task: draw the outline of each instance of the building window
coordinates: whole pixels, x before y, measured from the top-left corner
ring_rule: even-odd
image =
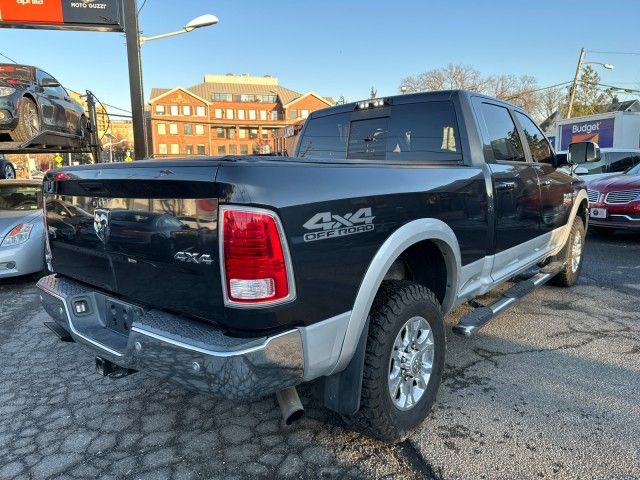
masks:
[[[279,120],[279,112],[277,110],[273,110],[269,113],[271,113],[271,119],[272,121],[276,121]]]
[[[223,117],[223,110],[218,108],[216,108],[215,111],[215,118],[218,119],[222,119]]]
[[[256,110],[249,110],[248,112],[248,116],[249,120],[256,120],[257,118],[256,114]]]
[[[204,106],[197,106],[196,109],[196,115],[199,116],[205,116],[206,111]]]
[[[276,95],[257,95],[256,97],[256,101],[260,102],[269,103],[275,103],[276,101]]]
[[[266,121],[268,115],[266,110],[260,110],[259,115],[260,113],[260,120],[262,121]]]
[[[228,101],[228,102],[232,101],[232,94],[224,93],[213,93],[211,97],[212,101]]]
[[[167,144],[159,144],[158,146],[159,150],[159,154],[166,155],[168,151],[167,148]]]
[[[169,133],[172,135],[177,135],[178,133],[178,125],[174,123],[170,123],[172,124],[169,124]]]
[[[197,145],[197,154],[200,155],[204,155],[206,154],[205,145]]]
[[[242,139],[246,139],[247,137],[247,129],[241,128],[239,130],[239,138]]]
[[[187,105],[183,105],[183,115],[187,116],[191,116],[192,113],[191,106]]]
[[[258,136],[258,129],[250,129],[249,132],[249,138],[252,139],[256,139]]]
[[[301,111],[301,115],[302,119],[304,119],[308,118],[309,114],[309,110],[305,109],[304,109],[302,110]]]
[[[165,106],[163,105],[156,105],[155,107],[155,111],[157,115],[164,115],[165,113]]]
[[[268,139],[269,137],[270,130],[265,128],[262,128],[261,135],[262,139]]]
[[[196,124],[195,127],[195,131],[196,135],[204,135],[205,131],[204,130],[204,125],[198,124]]]
[[[157,126],[157,133],[160,135],[165,135],[166,133],[166,124],[162,123],[158,123]]]
[[[229,145],[229,154],[233,155],[237,155],[237,145]]]
[[[179,107],[176,105],[171,105],[170,108],[170,114],[173,116],[178,116],[179,114]]]
[[[180,151],[179,144],[171,144],[171,153],[172,155],[176,155],[180,153]]]
[[[245,120],[245,111],[243,110],[238,110],[237,113],[237,118],[240,120]]]
[[[220,127],[217,127],[216,130],[216,138],[225,138],[225,129]]]
[[[232,139],[234,139],[236,136],[236,132],[235,128],[231,128],[227,129],[227,138]]]
[[[185,145],[185,153],[188,155],[193,155],[193,145]]]
[[[239,101],[242,102],[255,102],[256,100],[256,96],[252,94],[243,94],[239,95]]]
[[[234,110],[232,109],[227,109],[226,112],[226,119],[234,119]]]
[[[184,127],[184,134],[187,135],[192,135],[193,133],[193,126],[190,124],[185,124]]]
[[[240,154],[243,155],[247,155],[248,153],[248,146],[246,145],[240,145]]]
[[[217,149],[218,155],[226,155],[226,149],[224,145],[220,145],[222,146],[218,146]]]

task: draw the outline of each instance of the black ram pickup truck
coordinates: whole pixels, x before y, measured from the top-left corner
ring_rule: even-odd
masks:
[[[244,400],[276,393],[287,422],[303,413],[295,386],[315,380],[313,390],[327,407],[344,415],[363,431],[389,441],[400,439],[424,420],[436,396],[445,361],[445,313],[466,301],[475,307],[453,330],[470,336],[495,315],[547,280],[570,287],[580,274],[588,215],[588,201],[584,183],[572,174],[576,164],[597,159],[599,151],[594,143],[572,145],[569,165],[560,166],[545,136],[522,109],[501,101],[463,90],[387,97],[333,107],[312,113],[301,133],[295,157],[216,157],[68,167],[49,172],[44,181],[50,274],[38,283],[44,308],[55,321],[46,324],[64,340],[81,342],[95,353],[98,373],[116,377],[142,370],[221,398]],[[488,306],[473,299],[516,277],[521,279]],[[56,205],[66,205],[65,214]]]

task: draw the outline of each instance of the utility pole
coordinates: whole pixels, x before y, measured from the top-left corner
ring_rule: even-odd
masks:
[[[124,0],[124,7],[125,31],[127,48],[128,64],[134,140],[134,149],[135,159],[138,160],[148,157],[148,147],[147,143],[144,113],[144,99],[141,62],[140,41],[136,0]]]
[[[577,83],[584,59],[586,51],[584,47],[580,50],[580,54],[575,73],[571,89],[570,90],[567,112],[567,118],[570,118],[571,116],[573,105],[577,88]]]

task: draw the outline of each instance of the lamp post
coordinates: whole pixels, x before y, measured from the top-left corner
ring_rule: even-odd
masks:
[[[125,0],[124,10],[125,32],[127,49],[133,129],[134,137],[134,151],[136,160],[148,158],[148,147],[146,133],[144,113],[144,98],[140,47],[144,43],[153,40],[190,32],[198,28],[214,25],[219,21],[217,17],[209,14],[200,16],[187,23],[181,30],[148,37],[140,36],[139,30],[136,0]]]
[[[580,73],[582,66],[586,64],[594,64],[599,65],[606,69],[610,70],[614,68],[614,65],[606,63],[590,61],[585,62],[584,59],[586,52],[585,48],[583,47],[580,52],[580,54],[575,73],[572,85],[570,90],[569,97],[567,113],[567,118],[571,117],[572,110],[576,92],[577,86],[578,77]]]

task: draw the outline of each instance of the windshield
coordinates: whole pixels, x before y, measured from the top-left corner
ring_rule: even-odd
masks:
[[[18,185],[4,186],[0,184],[0,211],[23,211],[38,210],[41,206],[41,191],[40,187],[34,186],[22,186]]]
[[[634,167],[630,169],[625,173],[631,175],[637,174],[640,174],[640,164],[639,164]]]
[[[23,81],[27,82],[31,80],[32,76],[32,72],[30,68],[22,66],[4,65],[0,65],[0,79],[10,79]]]

